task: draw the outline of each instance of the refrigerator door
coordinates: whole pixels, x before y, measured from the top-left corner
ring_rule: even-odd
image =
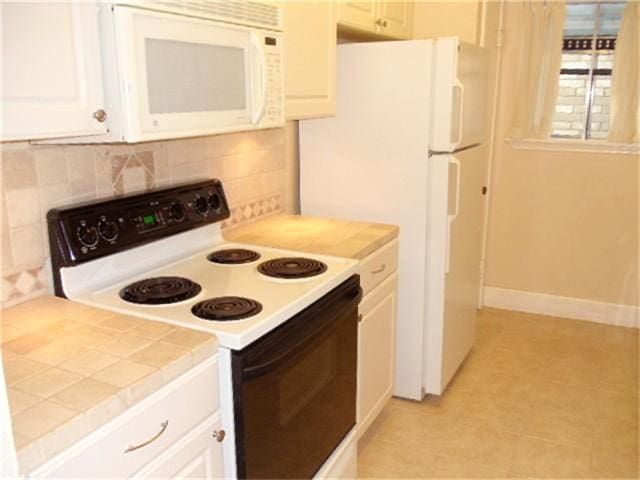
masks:
[[[400,226],[399,243],[399,284],[395,389],[395,395],[420,400],[422,396],[423,339],[425,320],[425,246],[429,213],[427,209],[427,178],[429,139],[433,40],[345,44],[338,47],[337,111],[335,118],[300,121],[301,193],[302,214],[395,224]]]
[[[487,96],[488,54],[486,50],[475,45],[459,42],[458,38],[445,38],[435,39],[434,102],[432,112],[431,150],[439,152],[452,152],[458,149],[482,143],[487,139],[488,124],[486,100]]]
[[[486,165],[487,147],[483,145],[465,150],[453,155],[435,155],[430,157],[429,168],[429,205],[430,217],[427,247],[427,264],[429,280],[427,291],[427,315],[429,319],[426,325],[423,378],[425,393],[440,395],[447,385],[474,344],[478,294],[480,286],[480,264],[482,225],[485,201],[482,194]]]

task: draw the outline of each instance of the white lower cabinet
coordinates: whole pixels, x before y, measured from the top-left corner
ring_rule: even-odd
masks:
[[[67,479],[152,477],[173,478],[218,478],[223,476],[222,450],[223,446],[221,431],[218,374],[218,360],[217,355],[198,365],[163,387],[29,474],[28,478],[63,478]]]
[[[358,439],[362,436],[380,413],[392,395],[394,384],[395,354],[395,338],[397,311],[397,275],[395,267],[397,263],[397,242],[394,241],[371,255],[361,262],[361,278],[366,279],[371,272],[385,273],[374,286],[367,289],[368,282],[363,281],[364,296],[359,308],[360,318],[358,326],[358,368],[357,425]]]
[[[214,479],[224,477],[222,446],[219,433],[222,429],[220,417],[217,413],[204,422],[175,444],[135,475],[135,478],[190,479]]]

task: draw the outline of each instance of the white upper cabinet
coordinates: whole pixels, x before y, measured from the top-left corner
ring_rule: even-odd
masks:
[[[336,100],[336,7],[334,2],[283,2],[283,25],[285,38],[284,55],[285,72],[284,77],[286,119],[302,119],[331,116],[335,114]]]
[[[2,140],[49,138],[106,133],[106,128],[103,107],[103,96],[96,2],[6,2],[2,6]]]
[[[379,2],[381,27],[380,28],[381,33],[390,37],[402,39],[408,39],[412,37],[413,9],[413,2],[405,1],[386,1]]]
[[[338,20],[341,25],[357,29],[374,32],[376,29],[376,21],[378,20],[377,11],[377,1],[369,0],[370,1],[352,2],[345,1],[339,2],[338,13]]]
[[[413,6],[413,1],[383,0],[371,0],[360,2],[340,1],[338,9],[338,23],[341,28],[361,34],[375,34],[375,36],[396,39],[410,39],[412,34]]]

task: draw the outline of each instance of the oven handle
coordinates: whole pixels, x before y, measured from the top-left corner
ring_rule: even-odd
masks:
[[[340,317],[347,311],[357,306],[362,298],[362,288],[358,287],[357,292],[348,303],[344,305],[332,315],[334,317],[329,324],[324,324],[305,337],[305,338],[281,354],[257,365],[242,369],[242,375],[243,379],[251,379],[260,377],[274,370],[287,361],[301,353],[310,343],[324,337],[333,331],[339,323]]]

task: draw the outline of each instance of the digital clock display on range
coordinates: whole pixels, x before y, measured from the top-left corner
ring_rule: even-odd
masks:
[[[155,214],[150,214],[152,215],[144,215],[143,218],[143,223],[148,226],[153,226],[157,224],[157,220]]]
[[[153,231],[160,228],[163,228],[167,225],[161,208],[157,208],[156,210],[151,210],[147,207],[146,209],[142,209],[132,212],[130,217],[140,233],[144,233],[149,231]]]

